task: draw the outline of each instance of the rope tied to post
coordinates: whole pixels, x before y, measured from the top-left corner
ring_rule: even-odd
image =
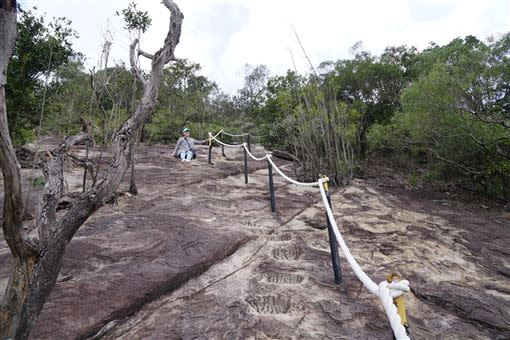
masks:
[[[258,158],[253,155],[249,150],[246,143],[235,145],[224,143],[216,138],[219,134],[215,136],[209,133],[211,141],[214,140],[221,145],[228,147],[243,147],[246,154],[256,161],[267,160],[270,165],[287,181],[296,185],[313,187],[318,186],[327,215],[329,223],[330,223],[339,246],[355,275],[370,292],[378,297],[385,311],[396,339],[399,340],[408,340],[410,339],[407,333],[407,321],[402,302],[399,307],[397,299],[402,297],[403,294],[410,291],[408,280],[400,280],[400,276],[393,274],[387,279],[377,284],[364,272],[351,253],[344,240],[339,230],[326,194],[329,189],[329,178],[324,176],[316,182],[306,183],[297,181],[284,174],[276,165],[272,159],[272,155],[268,153],[264,156]]]

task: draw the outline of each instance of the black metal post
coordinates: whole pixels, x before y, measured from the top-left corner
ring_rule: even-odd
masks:
[[[274,186],[273,177],[272,166],[268,159],[268,168],[269,180],[270,198],[271,210],[274,214],[276,210],[275,205],[275,199]]]
[[[331,254],[332,264],[335,278],[335,282],[338,286],[342,281],[342,273],[339,256],[338,249],[338,244],[329,219],[326,215],[329,238]],[[331,208],[331,199],[329,189],[326,193],[328,203]]]
[[[248,182],[248,156],[246,148],[243,147],[244,153],[244,168],[245,184],[249,183]]]
[[[251,147],[250,134],[248,134],[247,137],[247,143],[248,149],[251,153]]]
[[[209,145],[208,156],[208,163],[212,165],[214,165],[214,163],[212,161],[212,140]]]
[[[220,146],[222,147],[222,156],[225,157],[226,157],[224,149],[224,145]]]

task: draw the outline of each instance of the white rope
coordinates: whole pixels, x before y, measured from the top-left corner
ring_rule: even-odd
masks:
[[[249,135],[249,133],[245,133],[237,135],[235,134],[230,134],[226,132],[225,133],[222,129],[223,134],[227,136],[234,137],[243,137]]]
[[[217,134],[216,136],[212,136],[211,132],[210,134],[209,132],[209,139],[214,140],[219,144],[228,147],[243,147],[243,144],[228,144],[221,141],[216,138]]]
[[[243,143],[244,148],[249,156],[256,161],[261,161],[270,157],[270,154],[266,154],[266,155],[260,158],[255,157],[250,151],[248,148],[246,143]]]
[[[349,264],[358,278],[371,293],[379,297],[388,317],[396,339],[399,340],[409,340],[405,329],[397,312],[397,309],[393,303],[393,296],[397,296],[401,295],[405,292],[409,291],[409,282],[405,280],[402,281],[397,284],[393,283],[389,283],[385,280],[378,285],[373,281],[370,278],[362,269],[352,255],[341,235],[328,202],[326,194],[323,185],[324,179],[319,179],[318,182],[320,191],[327,214],[337,240]]]
[[[217,137],[222,133],[225,131],[221,130],[217,133],[217,134],[212,137],[212,138],[216,138]],[[211,134],[209,131],[209,135],[211,138]]]
[[[326,195],[323,184],[327,179],[320,178],[317,182],[309,183],[299,182],[288,177],[278,168],[271,158],[271,154],[267,154],[263,157],[259,158],[255,157],[249,150],[246,143],[235,145],[227,144],[220,141],[216,138],[222,130],[215,137],[209,132],[209,137],[222,145],[229,147],[237,147],[242,146],[250,157],[258,162],[267,159],[273,168],[286,180],[294,184],[302,186],[319,186],[320,191],[327,214],[337,241],[354,273],[367,289],[373,294],[378,296],[385,311],[396,339],[399,340],[411,340],[408,336],[405,328],[401,323],[401,319],[393,302],[393,299],[405,293],[410,291],[409,285],[409,281],[405,280],[389,283],[385,280],[377,284],[365,273],[352,255],[343,238],[338,228]]]
[[[252,158],[257,161],[260,161],[266,159],[270,162],[273,168],[283,177],[288,181],[297,185],[304,186],[319,186],[318,182],[306,183],[300,182],[292,179],[285,175],[276,165],[272,160],[270,154],[266,154],[264,157],[258,158],[253,155],[248,149],[246,143],[241,144],[237,145],[227,144],[222,142],[216,138],[210,133],[209,132],[209,137],[217,142],[221,145],[223,145],[227,147],[244,147],[247,152],[250,156]]]
[[[274,169],[283,177],[288,181],[297,185],[304,186],[318,186],[319,184],[318,182],[306,183],[297,181],[290,178],[283,173],[276,165],[272,160],[271,157],[271,155],[266,155],[266,156],[268,160],[271,164]]]

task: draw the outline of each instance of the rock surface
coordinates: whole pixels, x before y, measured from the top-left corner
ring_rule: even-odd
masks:
[[[226,150],[228,158],[221,158],[215,149],[215,166],[206,165],[205,148],[195,163],[185,164],[168,157],[168,148],[142,146],[137,153],[138,196],[120,198],[118,206],[106,205],[85,224],[69,246],[59,280],[42,312],[32,335],[33,339],[79,338],[132,339],[235,339],[239,338],[270,339],[308,338],[313,339],[391,339],[391,332],[385,314],[376,298],[361,285],[341,255],[343,283],[337,287],[333,280],[327,230],[320,229],[325,225],[325,214],[317,188],[296,187],[275,176],[277,214],[271,214],[268,202],[266,162],[250,162],[249,185],[244,184],[241,150]],[[360,180],[347,188],[335,191],[332,205],[339,227],[351,251],[367,274],[377,283],[396,270],[411,282],[412,292],[405,296],[413,339],[505,339],[510,337],[509,217],[483,211],[474,211],[454,202],[423,200],[402,189],[382,187]],[[6,283],[10,265],[10,256],[4,242],[0,244],[0,286]],[[289,164],[280,161],[286,173],[293,174]],[[262,148],[256,148],[253,153],[262,154]]]
[[[322,204],[314,204],[288,222],[248,243],[230,257],[166,297],[146,306],[135,316],[121,322],[105,334],[107,339],[155,338],[241,338],[280,339],[284,338],[391,339],[391,334],[384,312],[377,301],[359,282],[342,259],[344,282],[341,286],[334,286],[326,231],[311,227],[307,221],[323,219]],[[507,278],[498,271],[509,264],[502,245],[510,241],[508,231],[509,221],[495,216],[467,211],[444,202],[419,201],[405,192],[384,192],[360,181],[346,189],[337,191],[333,196],[334,211],[350,249],[369,276],[379,283],[387,273],[397,270],[412,282],[413,292],[405,296],[413,339],[507,339],[510,335],[510,286]]]

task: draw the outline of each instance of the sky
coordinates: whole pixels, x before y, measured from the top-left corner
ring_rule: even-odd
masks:
[[[243,86],[246,64],[255,65],[263,64],[268,66],[272,74],[283,74],[288,69],[296,69],[303,74],[309,72],[310,67],[296,39],[295,30],[314,67],[324,61],[353,58],[352,46],[361,40],[364,49],[374,54],[380,54],[385,47],[401,45],[415,46],[421,50],[433,42],[442,45],[457,37],[473,35],[481,39],[502,34],[510,31],[510,0],[317,0],[313,1],[293,0],[175,0],[184,15],[181,40],[175,51],[176,58],[185,58],[202,65],[202,73],[218,84],[222,90],[231,94]],[[52,17],[68,17],[79,36],[74,43],[74,49],[86,55],[86,68],[97,67],[105,34],[108,30],[114,36],[110,60],[128,63],[130,40],[121,20],[115,13],[127,7],[132,0],[20,0],[20,4],[25,10],[37,6],[37,12]],[[158,0],[134,0],[140,10],[148,11],[153,23],[142,39],[142,49],[151,54],[160,48],[168,30],[169,12]],[[147,63],[141,66],[149,68]]]

